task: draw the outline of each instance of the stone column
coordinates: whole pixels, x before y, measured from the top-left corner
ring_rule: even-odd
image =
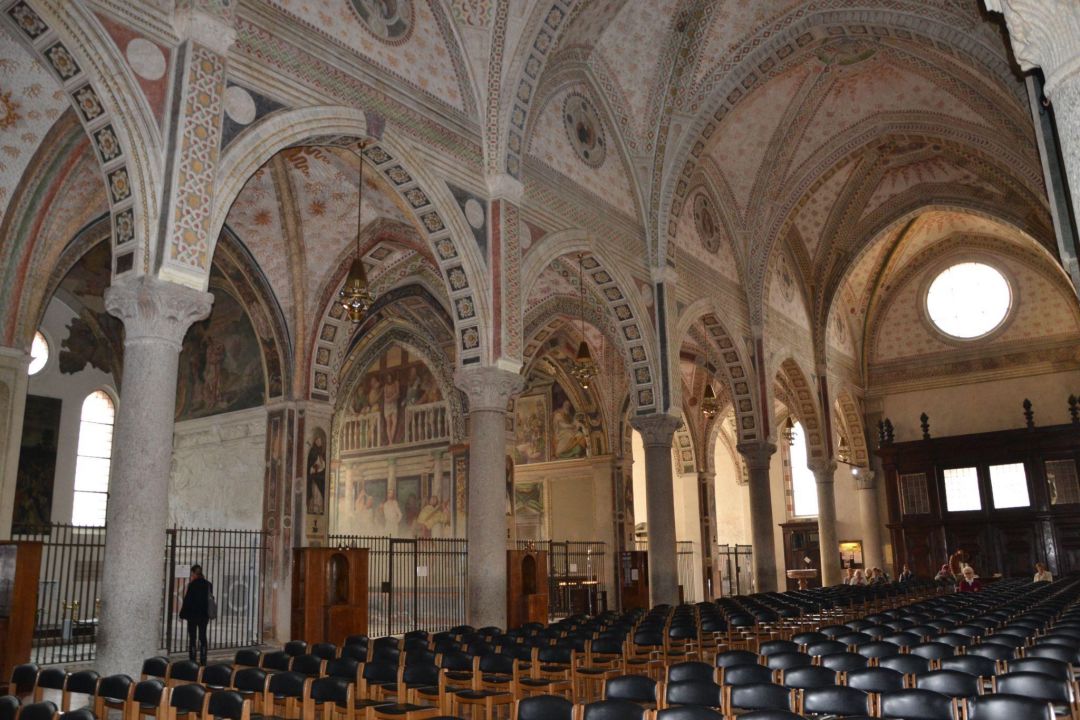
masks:
[[[192,323],[208,316],[213,299],[211,294],[147,277],[108,287],[104,296],[106,310],[123,321],[125,329],[123,386],[115,424],[110,481],[104,566],[101,585],[101,614],[97,637],[97,670],[102,673],[125,673],[136,677],[144,659],[158,653],[160,643],[165,537],[168,515],[168,488],[172,449],[178,362],[182,339]]]
[[[863,543],[864,565],[868,567],[878,567],[885,568],[885,560],[883,556],[883,547],[881,539],[881,527],[877,487],[875,481],[875,472],[869,469],[859,468],[859,474],[855,477],[855,481],[863,531]]]
[[[648,526],[648,564],[650,599],[651,605],[679,603],[678,573],[671,450],[674,431],[678,428],[681,422],[680,418],[665,414],[634,418],[630,424],[641,433],[645,452],[646,478],[646,511]]]
[[[28,382],[29,354],[21,349],[0,347],[0,539],[10,538],[21,443],[21,439]]]
[[[1022,70],[1026,72],[1041,66],[1045,78],[1044,93],[1053,105],[1060,141],[1060,148],[1071,193],[1074,216],[1080,219],[1080,4],[1075,0],[983,0],[987,10],[1004,14],[1014,55]]]
[[[737,450],[743,457],[749,471],[749,491],[753,564],[754,592],[772,592],[777,590],[777,572],[771,495],[770,474],[771,457],[777,451],[774,443],[742,443],[737,446]]]
[[[468,399],[469,437],[469,463],[467,524],[467,537],[469,546],[467,622],[475,627],[496,626],[505,628],[507,618],[506,461],[506,424],[507,408],[511,398],[524,387],[523,377],[513,372],[493,367],[460,368],[455,375],[455,384],[464,391]]]
[[[836,524],[836,515],[834,485],[834,477],[836,466],[834,460],[810,466],[815,476],[818,504],[818,521],[820,556],[820,578],[823,586],[839,585],[842,581],[842,573]]]
[[[715,548],[716,540],[715,471],[699,471],[697,475],[698,483],[699,519],[702,550],[703,600],[710,601],[715,596],[718,579],[716,572]]]

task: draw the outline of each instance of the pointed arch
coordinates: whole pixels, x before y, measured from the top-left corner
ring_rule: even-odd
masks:
[[[835,400],[838,411],[838,419],[845,430],[845,436],[850,446],[852,463],[861,468],[868,468],[870,463],[869,450],[862,416],[857,402],[848,389],[844,388],[837,395]]]
[[[785,385],[791,393],[790,401],[796,406],[789,409],[796,415],[806,432],[808,460],[811,464],[826,462],[830,456],[826,427],[826,423],[819,406],[815,387],[796,361],[790,357],[781,362],[776,375]]]

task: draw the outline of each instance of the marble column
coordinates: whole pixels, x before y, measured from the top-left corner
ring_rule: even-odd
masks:
[[[666,604],[676,605],[679,600],[677,550],[675,524],[674,495],[671,452],[673,435],[681,423],[681,418],[664,414],[634,418],[630,424],[641,434],[645,451],[646,489],[646,506],[648,541],[648,565],[650,600],[651,605]]]
[[[1014,56],[1021,69],[1026,72],[1041,66],[1045,78],[1044,93],[1053,105],[1063,160],[1073,206],[1074,217],[1080,218],[1080,3],[1075,0],[983,0],[987,10],[1004,14]]]
[[[493,626],[505,628],[507,617],[507,566],[506,511],[507,495],[505,454],[507,441],[506,428],[507,407],[512,397],[524,387],[523,377],[513,372],[489,366],[462,368],[455,374],[455,384],[464,391],[468,399],[469,441],[469,472],[468,481],[467,536],[469,546],[467,623],[476,627]]]
[[[859,474],[855,476],[856,491],[863,530],[863,550],[865,567],[879,567],[885,569],[885,562],[881,537],[881,527],[877,486],[875,482],[875,471],[859,468]]]
[[[9,538],[11,533],[22,431],[28,382],[29,354],[21,349],[0,347],[0,539]]]
[[[103,674],[126,673],[136,677],[145,658],[159,653],[160,643],[165,537],[168,515],[168,487],[172,448],[178,363],[182,339],[192,323],[208,316],[213,299],[211,294],[144,276],[137,280],[114,284],[104,292],[106,310],[123,321],[125,330],[123,384],[115,425],[103,573],[100,587],[101,611],[97,637],[97,670]]]
[[[744,459],[749,472],[748,484],[750,505],[751,535],[753,550],[753,570],[754,592],[772,592],[777,590],[777,571],[771,493],[770,468],[772,456],[776,451],[776,444],[765,442],[760,443],[740,443],[736,448]]]
[[[703,600],[710,601],[715,596],[718,581],[715,556],[716,536],[715,471],[699,471],[697,475],[698,483],[699,520],[702,548]]]
[[[818,505],[818,528],[820,555],[820,579],[823,586],[839,585],[842,581],[842,572],[837,531],[834,480],[836,465],[834,460],[810,466],[815,476]]]

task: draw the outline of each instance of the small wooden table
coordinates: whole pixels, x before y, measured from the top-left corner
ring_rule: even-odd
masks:
[[[818,577],[819,570],[814,568],[809,569],[786,570],[786,578],[798,580],[798,589],[803,590],[807,589],[807,581]]]

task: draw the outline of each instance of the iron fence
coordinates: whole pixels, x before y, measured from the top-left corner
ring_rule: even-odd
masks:
[[[37,541],[43,543],[32,654],[32,660],[39,664],[64,663],[92,660],[95,656],[100,577],[105,548],[105,528],[68,525],[67,523],[33,527],[22,526],[11,537],[17,541]]]
[[[463,539],[441,538],[397,538],[383,536],[330,535],[327,543],[332,547],[365,548],[369,550],[368,563],[369,592],[368,597],[368,616],[369,634],[373,636],[395,635],[418,629],[440,631],[465,623],[466,613],[467,541]]]
[[[743,595],[752,593],[752,545],[738,545],[719,544],[717,548],[716,554],[720,577],[720,595],[725,596]]]
[[[261,642],[262,619],[262,600],[261,583],[267,536],[263,531],[174,528],[167,531],[163,602],[162,646],[170,653],[186,650],[188,644],[186,623],[179,616],[192,565],[202,565],[204,575],[212,584],[218,608],[217,618],[208,625],[208,643],[210,650],[256,645]]]
[[[519,540],[516,547],[520,550],[533,548],[547,552],[549,587],[549,617],[553,619],[575,614],[596,614],[607,609],[609,601],[607,577],[607,544],[599,541],[527,541]]]
[[[178,616],[191,564],[201,564],[207,577],[213,582],[219,609],[219,618],[208,626],[208,639],[211,648],[221,649],[261,643],[261,582],[266,537],[263,532],[175,528],[166,532],[165,552],[162,559],[165,564],[165,582],[163,586],[161,645],[171,652],[186,649],[186,628]],[[40,541],[43,547],[31,660],[39,664],[83,662],[95,659],[101,576],[105,553],[106,528],[55,523],[46,526],[18,528],[11,538],[17,541]]]
[[[698,591],[700,584],[701,564],[697,557],[695,545],[692,541],[677,541],[677,572],[682,602],[695,602],[700,599]],[[635,540],[635,549],[639,551],[648,551],[648,540]]]

